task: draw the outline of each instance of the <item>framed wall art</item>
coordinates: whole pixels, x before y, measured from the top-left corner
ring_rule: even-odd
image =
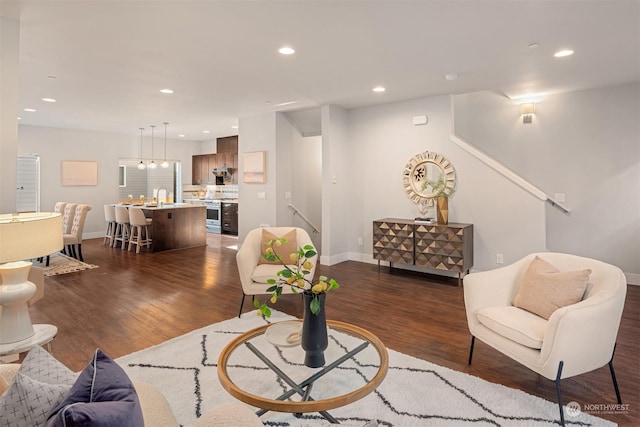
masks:
[[[266,151],[258,151],[256,152],[248,152],[244,153],[243,178],[243,183],[266,183],[265,164],[265,159]]]
[[[98,182],[98,161],[92,161],[62,160],[61,165],[61,181],[63,186],[96,186]]]

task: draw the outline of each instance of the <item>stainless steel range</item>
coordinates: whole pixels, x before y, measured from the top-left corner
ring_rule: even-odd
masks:
[[[221,204],[220,200],[204,200],[204,205],[205,203],[207,213],[206,218],[206,228],[207,232],[216,233],[221,234]]]

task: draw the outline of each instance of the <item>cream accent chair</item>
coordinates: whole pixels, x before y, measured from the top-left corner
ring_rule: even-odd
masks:
[[[560,386],[561,379],[579,375],[609,365],[618,403],[622,404],[612,362],[627,289],[626,278],[619,268],[600,261],[562,253],[539,253],[529,255],[510,265],[490,271],[469,274],[464,277],[464,296],[468,325],[472,336],[469,359],[471,365],[474,343],[476,338],[546,378],[555,381],[561,421],[564,426],[564,416]],[[512,305],[526,270],[536,255],[548,262],[562,272],[586,269],[592,269],[583,300],[578,303],[559,308],[551,314],[548,320]]]
[[[91,208],[91,206],[84,204],[79,204],[76,206],[72,225],[69,233],[63,233],[63,243],[67,250],[67,254],[84,262],[81,248],[82,244],[83,230],[87,215]]]
[[[297,247],[303,247],[306,245],[313,245],[311,238],[304,229],[293,227],[269,227],[267,228],[259,228],[251,230],[247,235],[237,253],[236,258],[243,293],[238,318],[241,315],[245,297],[251,294],[253,302],[255,295],[261,295],[268,294],[267,289],[271,286],[266,282],[270,278],[276,279],[278,271],[284,269],[283,265],[273,264],[257,264],[263,255],[261,247],[263,229],[269,231],[279,238],[294,228],[296,229],[296,239]],[[317,255],[309,260],[314,264],[306,278],[311,280],[314,276],[317,262]],[[293,293],[288,285],[283,288],[283,294]],[[280,254],[286,262],[289,254]]]

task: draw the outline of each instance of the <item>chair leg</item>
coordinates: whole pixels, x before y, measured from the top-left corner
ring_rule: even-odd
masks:
[[[239,311],[238,318],[242,317],[241,316],[243,306],[245,297],[246,296],[243,291],[242,298]]]
[[[50,255],[47,255],[46,262],[46,267],[48,267],[50,263]]]
[[[561,374],[563,369],[564,362],[560,360],[559,364],[556,378],[555,380],[557,396],[559,408],[560,416],[560,425],[564,427],[565,426],[564,415],[562,400],[562,395],[560,385],[561,378]]]
[[[471,365],[473,353],[475,340],[475,336],[472,336],[472,337],[469,354],[468,363],[470,365]]]
[[[81,244],[80,242],[77,246],[77,251],[78,257],[80,261],[84,262],[81,248]]]
[[[612,361],[615,353],[616,345],[618,344],[614,345],[613,353],[611,359],[608,363],[612,379],[616,395],[617,401],[618,404],[622,404],[621,396],[620,393],[615,373]]]
[[[135,243],[138,248],[139,246],[139,230],[138,233],[138,241],[134,240],[134,239],[136,235],[137,226],[131,226],[131,233],[129,237],[128,246],[127,250],[130,251]],[[138,244],[136,244],[137,241]]]

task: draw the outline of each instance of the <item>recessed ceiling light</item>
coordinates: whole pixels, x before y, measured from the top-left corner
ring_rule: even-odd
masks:
[[[554,55],[554,57],[564,57],[572,55],[575,52],[572,50],[563,50],[556,52]]]
[[[172,94],[175,92],[171,89],[165,88],[166,89],[161,89],[160,92],[166,94]]]
[[[445,75],[445,79],[449,81],[453,81],[457,79],[458,78],[458,74],[456,73],[450,73]]]
[[[185,134],[180,134],[177,136],[181,138],[185,137]]]
[[[56,80],[56,76],[50,75],[46,77],[51,80]]]
[[[285,46],[286,47],[282,47],[277,51],[280,53],[284,55],[291,55],[295,53],[295,49]]]
[[[238,129],[238,126],[237,125],[233,125],[232,127],[231,125],[231,128],[236,129]]]
[[[296,101],[290,101],[286,102],[283,102],[275,105],[278,106],[284,106],[294,104],[298,102]]]
[[[32,108],[25,108],[24,111],[29,112],[36,112],[36,110]]]
[[[56,99],[50,98],[42,98],[42,101],[46,102],[55,103],[56,101]]]
[[[21,117],[17,117],[17,120],[22,120],[22,118]]]
[[[203,130],[202,133],[207,134],[211,133],[210,132],[209,130]]]
[[[376,92],[383,92],[387,89],[381,86],[377,86],[373,88],[373,91]]]

